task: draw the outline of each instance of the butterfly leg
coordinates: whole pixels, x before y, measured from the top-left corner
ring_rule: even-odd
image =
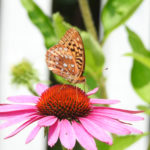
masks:
[[[64,83],[60,88],[58,92],[58,93],[61,92],[61,91],[65,85]]]

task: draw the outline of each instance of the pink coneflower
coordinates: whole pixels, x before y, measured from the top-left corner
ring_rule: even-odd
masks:
[[[85,92],[78,88],[70,85],[56,85],[49,88],[42,84],[38,84],[36,88],[37,93],[40,95],[39,97],[35,96],[13,96],[8,98],[9,101],[16,103],[22,103],[20,104],[0,104],[0,119],[7,121],[0,125],[1,129],[23,121],[25,122],[9,135],[5,138],[9,138],[15,135],[28,126],[34,122],[37,122],[37,124],[33,129],[27,138],[25,143],[28,143],[33,140],[41,128],[42,127],[49,127],[48,140],[48,145],[52,147],[56,143],[59,138],[63,146],[68,149],[73,149],[77,140],[86,150],[96,150],[97,148],[95,143],[94,138],[111,145],[112,143],[112,139],[108,132],[120,135],[125,135],[133,133],[140,133],[142,132],[134,128],[129,124],[123,122],[123,120],[128,121],[136,121],[144,119],[133,114],[141,112],[139,111],[131,111],[113,108],[100,106],[96,106],[95,104],[113,104],[118,103],[118,100],[92,99],[88,97],[97,92],[98,88],[91,91],[86,94]]]

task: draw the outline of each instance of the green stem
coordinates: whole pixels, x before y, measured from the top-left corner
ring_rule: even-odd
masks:
[[[93,36],[97,41],[98,39],[96,31],[93,20],[92,19],[92,18],[88,2],[87,0],[78,0],[80,8],[82,15],[86,28],[89,33],[91,33],[92,37]]]
[[[38,96],[38,95],[31,84],[28,84],[27,86],[29,91],[33,94],[33,95]]]
[[[108,98],[107,95],[105,83],[105,79],[103,75],[102,75],[100,79],[99,85],[101,94],[101,98],[107,99]]]

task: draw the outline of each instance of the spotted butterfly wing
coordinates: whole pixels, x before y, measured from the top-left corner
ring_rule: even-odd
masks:
[[[65,34],[62,38],[57,45],[54,46],[49,49],[46,54],[46,61],[49,69],[54,73],[65,78],[66,79],[70,82],[73,83],[80,83],[85,82],[85,78],[86,77],[82,76],[84,71],[85,65],[85,56],[83,43],[79,33],[74,28],[70,28]]]

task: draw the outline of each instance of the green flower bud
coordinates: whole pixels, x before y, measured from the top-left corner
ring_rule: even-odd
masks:
[[[36,69],[34,69],[32,65],[29,61],[25,60],[23,60],[23,61],[13,67],[12,70],[11,75],[12,73],[12,83],[16,84],[17,85],[33,85],[31,84],[35,83],[39,82],[39,78],[38,78]]]

